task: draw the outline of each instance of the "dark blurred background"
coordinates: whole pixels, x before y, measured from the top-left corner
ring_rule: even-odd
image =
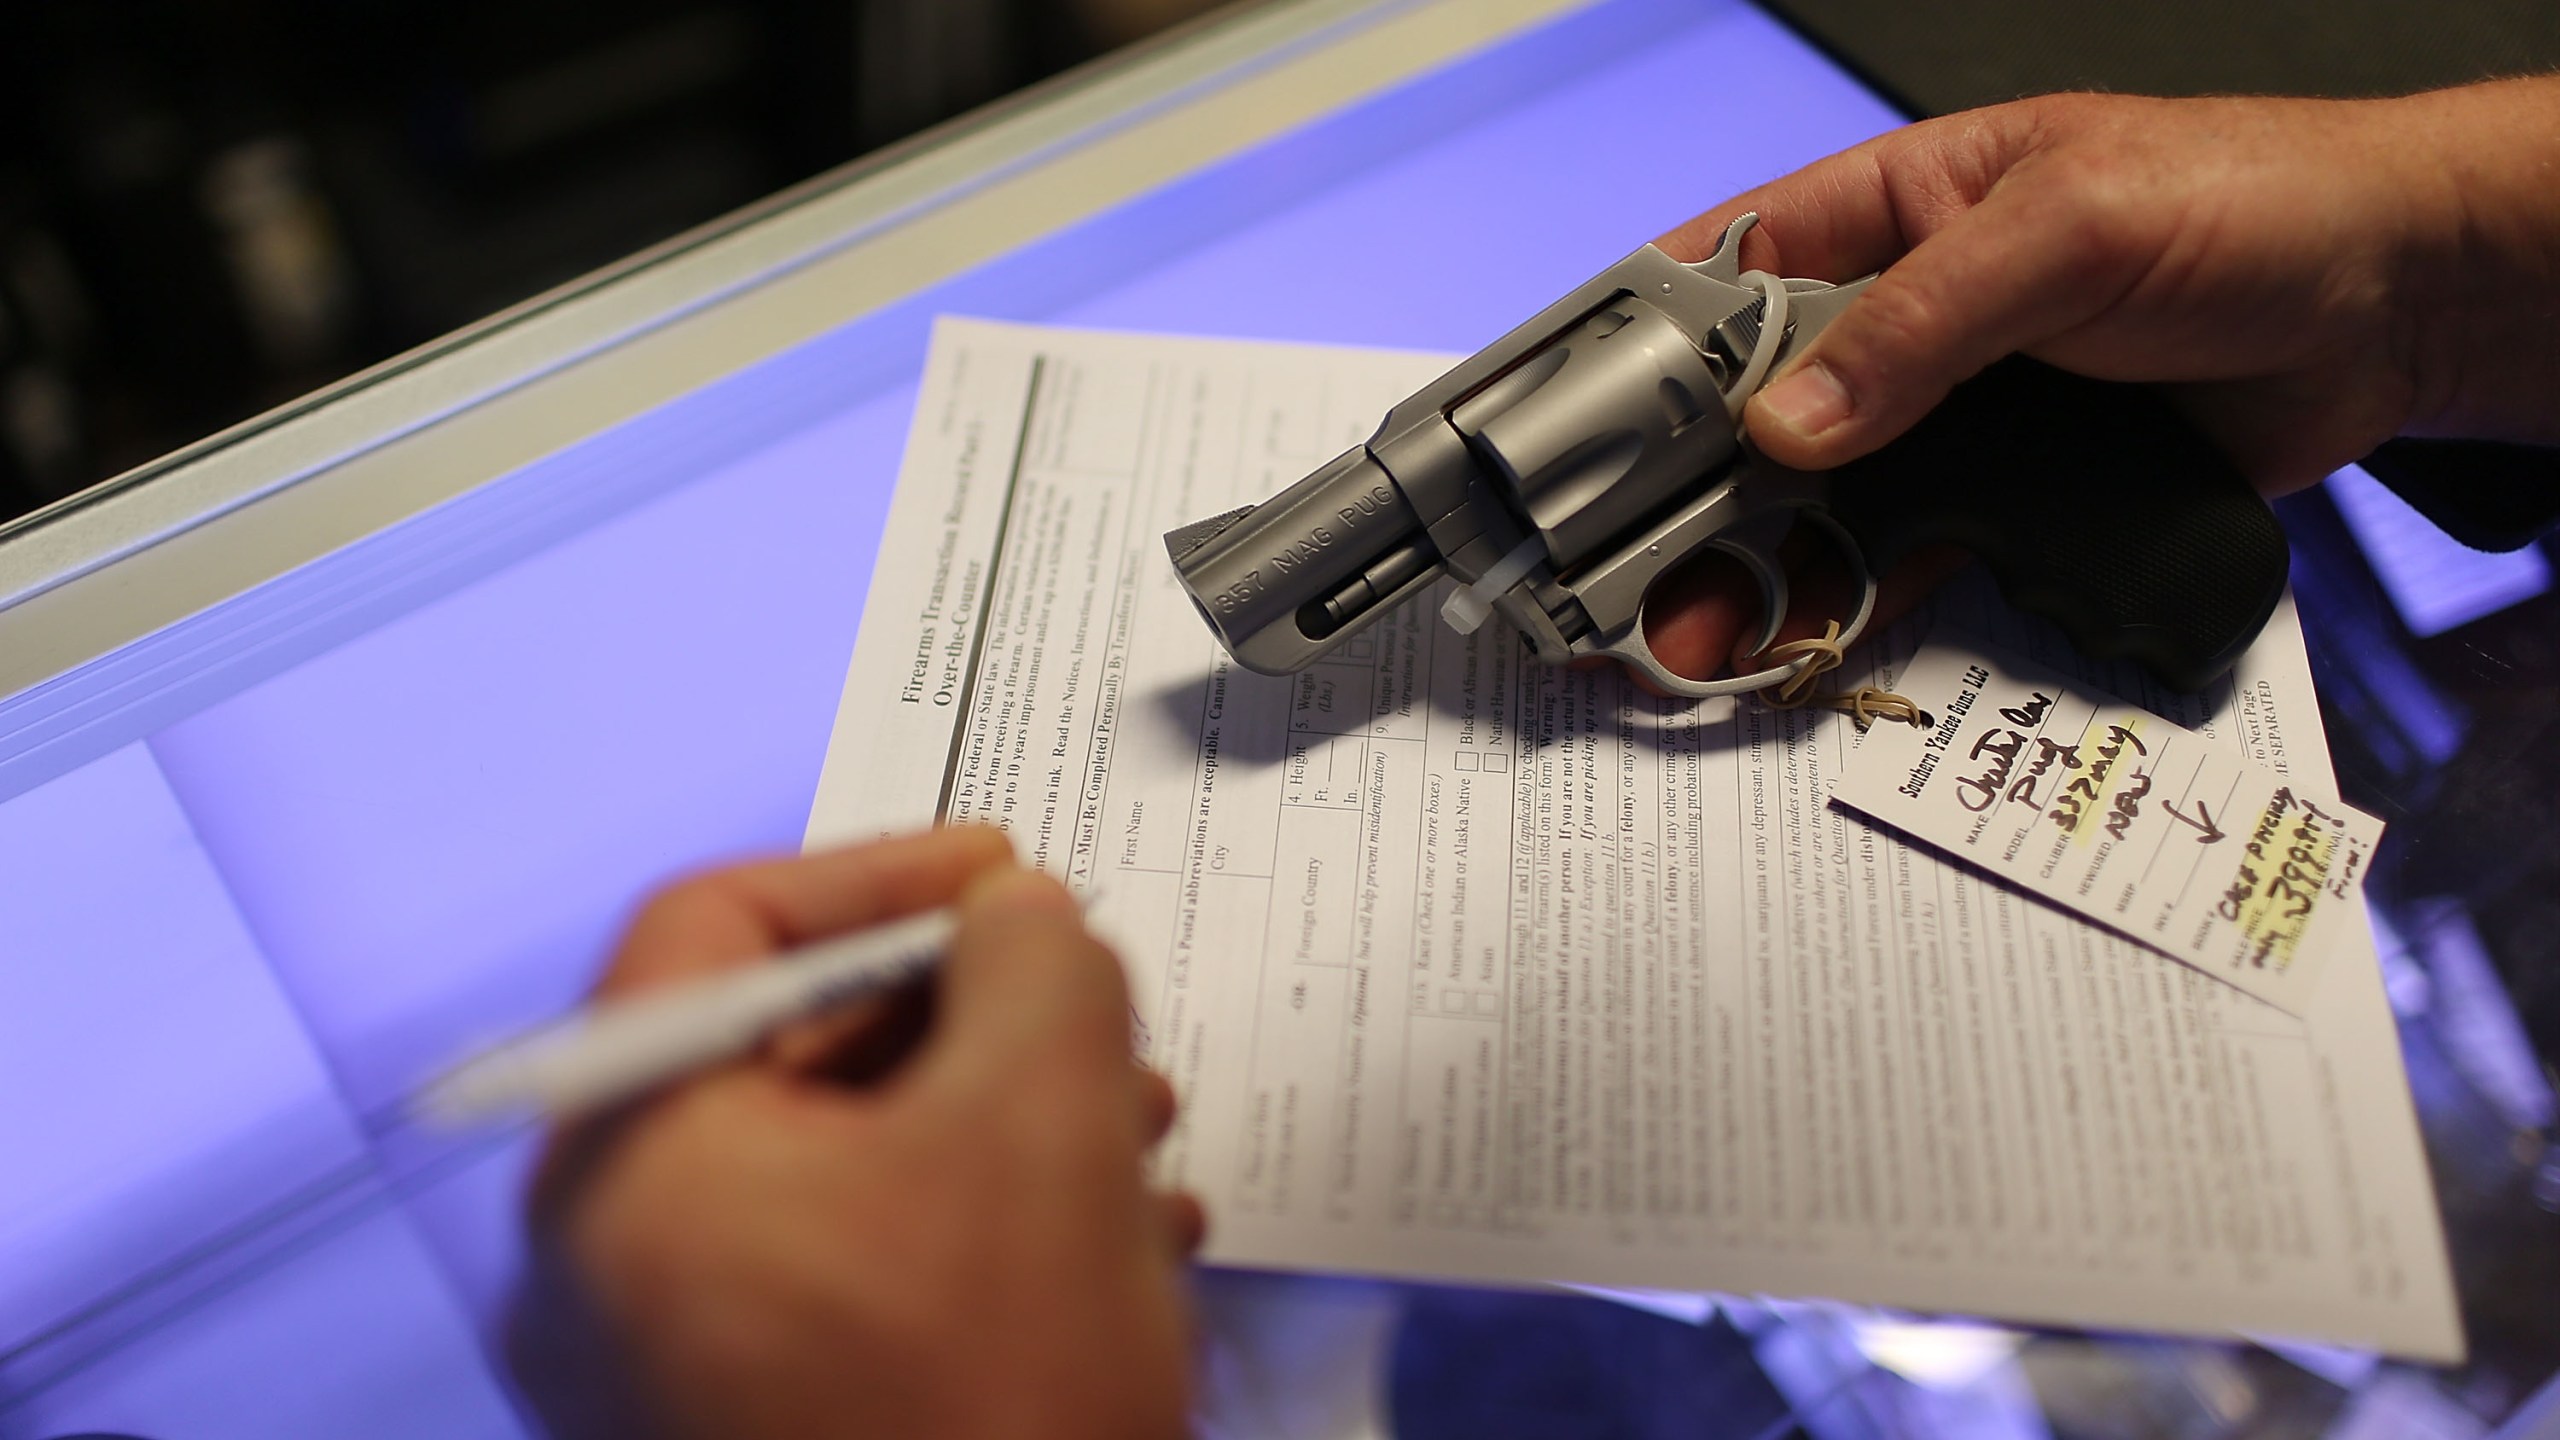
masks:
[[[0,9],[0,520],[43,503],[1189,14],[1205,0],[222,0],[19,0]]]
[[[17,0],[0,11],[0,520],[34,507],[853,157],[1209,7],[1211,0],[93,0]],[[2149,0],[2144,5],[2052,5],[2042,0],[1780,0],[1772,7],[1915,112],[1939,112],[2059,87],[2363,94],[2422,88],[2503,70],[2560,65],[2560,0],[2476,0],[2424,7],[2393,0]]]

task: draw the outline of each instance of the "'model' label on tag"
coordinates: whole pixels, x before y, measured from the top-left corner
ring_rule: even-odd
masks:
[[[1863,739],[1834,788],[1834,798],[2042,897],[2205,971],[2291,1013],[2302,1013],[2323,954],[2353,906],[2383,826],[2325,792],[2309,789],[2194,732],[1999,650],[1942,630],[1916,656],[1896,687],[1927,711],[1927,726],[1878,726]]]

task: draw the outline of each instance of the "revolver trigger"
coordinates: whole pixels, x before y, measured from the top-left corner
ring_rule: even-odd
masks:
[[[1752,577],[1759,590],[1762,607],[1761,631],[1750,653],[1762,652],[1775,640],[1788,608],[1789,590],[1785,573],[1777,558],[1778,547],[1795,524],[1795,515],[1786,509],[1772,507],[1707,539],[1704,546],[1734,558]]]
[[[1785,573],[1770,552],[1746,543],[1735,543],[1720,539],[1709,543],[1716,549],[1731,556],[1749,572],[1759,589],[1762,610],[1759,632],[1748,653],[1757,655],[1767,650],[1777,637],[1787,612],[1789,592]]]

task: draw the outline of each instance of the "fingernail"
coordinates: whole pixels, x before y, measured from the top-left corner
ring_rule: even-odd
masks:
[[[1035,869],[1009,868],[988,875],[972,886],[968,899],[972,906],[1070,914],[1080,914],[1080,907],[1067,889],[1049,876]]]
[[[1773,422],[1798,439],[1811,440],[1848,419],[1853,410],[1852,398],[1837,376],[1819,360],[1810,361],[1765,388],[1753,402],[1764,421]]]

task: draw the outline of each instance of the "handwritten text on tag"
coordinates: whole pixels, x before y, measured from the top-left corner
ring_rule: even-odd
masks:
[[[1970,638],[1943,631],[1922,648],[1896,686],[1926,710],[1925,726],[1879,726],[1865,737],[1834,790],[1834,798],[2045,898],[2297,1014],[2305,1002],[2325,948],[2355,931],[2329,928],[2353,905],[2383,827],[2326,792],[2309,789],[2201,735]]]

